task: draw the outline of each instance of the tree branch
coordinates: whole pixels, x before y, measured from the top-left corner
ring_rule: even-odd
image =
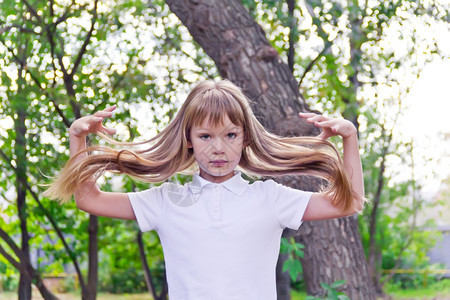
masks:
[[[29,73],[31,77],[39,87],[45,95],[50,101],[54,106],[58,114],[62,119],[67,128],[69,128],[71,124],[70,122],[59,107],[59,106],[54,99],[50,96],[48,92],[43,89],[39,80],[30,70],[26,69],[28,73]]]
[[[305,0],[305,5],[313,21],[313,24],[317,26],[318,33],[321,38],[325,41],[328,41],[328,35],[325,31],[321,25],[321,21],[315,15],[313,6],[311,2],[311,0],[307,0],[306,2]]]
[[[36,285],[44,299],[49,300],[57,300],[58,298],[53,295],[45,286],[43,283],[39,273],[34,269],[30,262],[27,258],[7,233],[0,227],[0,236],[11,248],[14,252],[19,258],[21,262],[18,262],[11,256],[6,252],[4,248],[0,245],[0,252],[12,265],[18,269],[21,274],[29,278]]]
[[[31,29],[22,27],[18,25],[14,24],[12,25],[1,28],[0,29],[0,35],[13,28],[16,28],[21,32],[36,34],[40,34]]]
[[[305,69],[305,70],[302,75],[298,84],[299,88],[300,87],[307,73],[311,70],[313,66],[324,54],[331,46],[332,45],[334,40],[330,42],[326,42],[323,50],[318,54],[316,58],[311,61]]]
[[[38,21],[42,22],[42,19],[41,18],[33,7],[29,4],[27,0],[22,0],[22,1],[26,6],[32,15],[36,17],[38,20]]]
[[[7,233],[0,227],[0,236],[13,251],[19,259],[19,260],[23,262],[27,262],[28,260],[21,250]]]
[[[289,25],[290,29],[289,34],[289,43],[288,56],[288,64],[289,68],[293,74],[294,69],[295,57],[295,53],[294,32],[293,28],[294,29],[296,25],[294,17],[294,13],[296,1],[294,0],[287,0],[289,19]]]
[[[307,0],[306,2],[305,0],[305,5],[313,21],[313,24],[317,26],[318,33],[324,42],[324,48],[313,61],[311,61],[303,73],[303,74],[298,85],[300,87],[303,80],[307,73],[308,72],[310,71],[313,66],[318,60],[318,59],[324,55],[326,51],[330,48],[334,41],[334,39],[331,41],[328,40],[329,36],[328,35],[323,28],[321,24],[321,21],[316,17],[311,0]]]
[[[68,18],[70,10],[74,4],[75,2],[75,0],[72,0],[72,2],[67,8],[63,14],[63,15],[59,17],[53,25],[56,29],[57,25],[58,25],[63,22]]]
[[[56,67],[54,63],[53,58],[56,56],[61,67],[61,71],[63,72],[64,76],[67,76],[67,71],[63,63],[63,56],[55,50],[55,39],[54,41],[55,35],[54,37],[53,30],[57,29],[55,28],[51,28],[51,26],[47,24],[43,24],[44,27],[48,37],[48,40],[50,44],[50,50],[52,58],[52,65],[56,71]],[[61,49],[63,49],[63,45],[62,44]],[[22,0],[25,1],[27,0]]]
[[[53,228],[62,242],[76,270],[78,276],[81,288],[84,289],[85,287],[85,283],[76,256],[67,243],[63,234],[50,214],[47,209],[43,206],[36,193],[34,192],[26,181],[19,179],[23,183],[34,199],[37,203],[39,207],[44,213],[50,222]],[[13,170],[17,169],[12,165],[11,161],[7,155],[0,149],[0,154]],[[19,257],[21,260],[23,258]],[[14,252],[17,252],[14,250],[13,248]]]
[[[22,68],[24,67],[26,63],[19,58],[14,52],[13,49],[7,46],[5,41],[0,35],[0,41],[8,50],[14,58],[15,60],[20,66]]]
[[[63,120],[63,121],[67,128],[69,128],[71,124],[70,122],[59,107],[59,106],[54,99],[50,96],[48,92],[43,89],[41,83],[37,77],[28,69],[26,65],[26,61],[22,61],[17,57],[12,49],[6,45],[5,41],[0,37],[0,40],[2,43],[8,50],[12,55],[15,60],[20,66],[24,68],[34,81],[44,93],[47,97],[53,104],[57,112]],[[55,70],[56,70],[55,66],[52,58],[52,63]]]
[[[94,12],[92,20],[90,29],[78,54],[73,67],[71,71],[70,76],[73,77],[73,76],[77,70],[82,58],[82,57],[86,51],[88,45],[92,36],[97,18],[98,16],[97,12],[97,8],[98,0],[95,0],[94,5]]]
[[[10,263],[21,273],[27,275],[27,271],[26,273],[25,271],[22,264],[14,259],[11,255],[8,254],[4,248],[0,245],[0,254],[2,254],[6,259]]]

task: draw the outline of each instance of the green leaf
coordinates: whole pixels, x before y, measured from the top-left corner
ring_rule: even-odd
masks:
[[[336,288],[344,284],[345,284],[346,280],[340,280],[333,282],[331,286],[332,288]]]
[[[330,285],[329,285],[325,283],[320,283],[320,285],[321,285],[323,289],[328,290],[330,289]]]
[[[284,262],[282,272],[288,271],[290,276],[291,280],[295,282],[300,274],[302,273],[302,267],[300,261],[292,259],[289,259]]]

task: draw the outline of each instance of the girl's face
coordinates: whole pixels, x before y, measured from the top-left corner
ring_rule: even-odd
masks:
[[[232,123],[226,115],[222,123],[216,126],[212,125],[206,120],[199,126],[192,126],[190,134],[190,141],[188,144],[189,148],[193,148],[194,156],[200,168],[200,176],[209,181],[219,183],[233,177],[235,168],[238,164],[241,158],[243,147],[244,133],[243,128]]]

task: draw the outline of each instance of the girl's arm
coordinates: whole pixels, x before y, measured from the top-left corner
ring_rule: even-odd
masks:
[[[322,128],[322,132],[318,137],[322,139],[328,139],[329,137],[338,135],[343,138],[343,144],[344,152],[343,157],[345,169],[350,178],[354,192],[362,196],[364,195],[364,185],[363,174],[358,142],[357,131],[354,125],[350,121],[343,119],[329,119],[324,116],[311,113],[301,113],[299,117],[306,118],[307,122],[312,123],[316,126]],[[327,195],[320,193],[314,193],[312,196],[302,220],[316,220],[336,218],[351,215],[361,210],[364,203],[360,200],[354,199],[354,211],[347,212],[343,212],[342,209],[331,204],[331,199]]]
[[[133,209],[126,193],[118,193],[104,192],[99,189],[94,178],[76,189],[74,196],[78,208],[94,215],[101,216],[125,219],[136,219]],[[91,116],[87,116],[76,120],[71,126],[69,130],[70,144],[70,155],[72,157],[80,151],[86,149],[86,136],[90,133],[102,132],[108,134],[114,134],[116,129],[107,128],[102,125],[103,118],[111,117],[113,110],[117,107],[113,106],[98,112]],[[74,163],[76,163],[86,157],[88,153],[84,153],[78,156]]]

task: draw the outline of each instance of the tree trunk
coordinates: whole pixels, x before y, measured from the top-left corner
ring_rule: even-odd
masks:
[[[377,181],[377,188],[372,203],[372,209],[369,221],[369,235],[368,258],[368,265],[369,273],[373,281],[376,293],[381,297],[384,293],[380,279],[381,273],[379,269],[381,263],[380,254],[380,250],[376,242],[376,233],[377,231],[379,207],[381,203],[381,194],[384,188],[385,182],[385,164],[392,138],[392,132],[387,136],[383,125],[381,138],[384,140],[384,145],[380,154],[381,160]]]
[[[370,277],[367,270],[367,264],[363,250],[358,230],[358,225],[356,217],[348,217],[326,221],[318,221],[305,223],[302,227],[301,234],[298,239],[306,245],[304,258],[302,261],[306,286],[308,293],[315,295],[324,295],[319,282],[326,282],[331,283],[337,280],[345,279],[346,283],[341,290],[348,295],[350,299],[375,299],[371,283]]]
[[[277,299],[280,300],[289,300],[291,299],[290,294],[290,277],[288,271],[283,272],[282,270],[284,262],[285,262],[289,255],[285,254],[280,254],[278,258],[277,264],[276,267],[276,272],[277,276],[276,277]]]
[[[20,272],[21,276],[34,283],[40,292],[42,296],[45,300],[57,300],[58,298],[53,295],[45,286],[43,283],[39,273],[34,269],[30,262],[29,257],[25,256],[23,252],[16,244],[13,240],[4,230],[0,228],[0,237],[11,249],[14,253],[19,259],[18,261],[6,252],[6,251],[0,244],[0,254],[12,265]],[[19,296],[20,294],[20,288],[19,290]]]
[[[137,234],[137,239],[139,250],[140,255],[144,273],[146,285],[149,292],[155,300],[163,300],[167,299],[168,293],[167,285],[167,281],[165,275],[162,279],[162,287],[161,291],[159,295],[156,289],[156,286],[149,267],[145,253],[145,249],[142,237],[142,232],[139,230]]]
[[[16,172],[16,180],[17,202],[18,216],[20,221],[21,237],[21,250],[26,258],[30,261],[29,234],[27,228],[27,217],[26,192],[26,186],[22,183],[27,181],[26,176],[27,161],[26,152],[26,128],[25,124],[26,116],[26,107],[27,109],[26,98],[21,94],[23,91],[25,82],[22,76],[23,67],[18,69],[18,86],[19,86],[14,105],[17,116],[14,122],[14,127],[16,134],[14,152],[15,150]],[[18,287],[18,300],[30,300],[32,295],[31,284],[31,279],[21,272]]]
[[[89,249],[88,253],[89,259],[88,267],[87,286],[87,295],[86,299],[91,300],[95,300],[97,294],[98,272],[98,217],[93,215],[89,215],[89,229],[88,227],[89,235]]]
[[[89,221],[88,232],[89,236],[88,257],[88,268],[87,281],[86,285],[82,285],[82,300],[95,300],[97,295],[98,273],[98,217],[94,215],[89,215]],[[76,119],[81,118],[81,112],[80,107],[75,100],[75,94],[73,78],[73,71],[71,75],[65,74],[65,80],[64,78],[65,85],[67,92],[70,97],[70,104],[73,110]],[[89,139],[88,142],[89,145]]]
[[[300,119],[296,113],[309,110],[298,90],[298,85],[287,65],[281,61],[276,50],[271,46],[260,26],[254,21],[240,2],[232,0],[200,0],[196,1],[182,0],[167,0],[169,7],[180,19],[203,49],[214,61],[222,77],[229,79],[242,88],[245,93],[253,102],[252,107],[258,119],[269,130],[282,136],[303,135],[318,135],[318,130]],[[321,282],[330,283],[342,279],[346,279],[345,291],[351,299],[374,299],[373,287],[368,275],[367,269],[356,221],[351,218],[328,221],[305,223],[300,230],[301,241],[306,245],[304,264],[304,271],[308,294],[318,295],[322,292],[317,288]],[[305,178],[299,181],[297,177],[287,176],[278,181],[289,186],[307,190],[316,190],[318,181],[310,178]]]

